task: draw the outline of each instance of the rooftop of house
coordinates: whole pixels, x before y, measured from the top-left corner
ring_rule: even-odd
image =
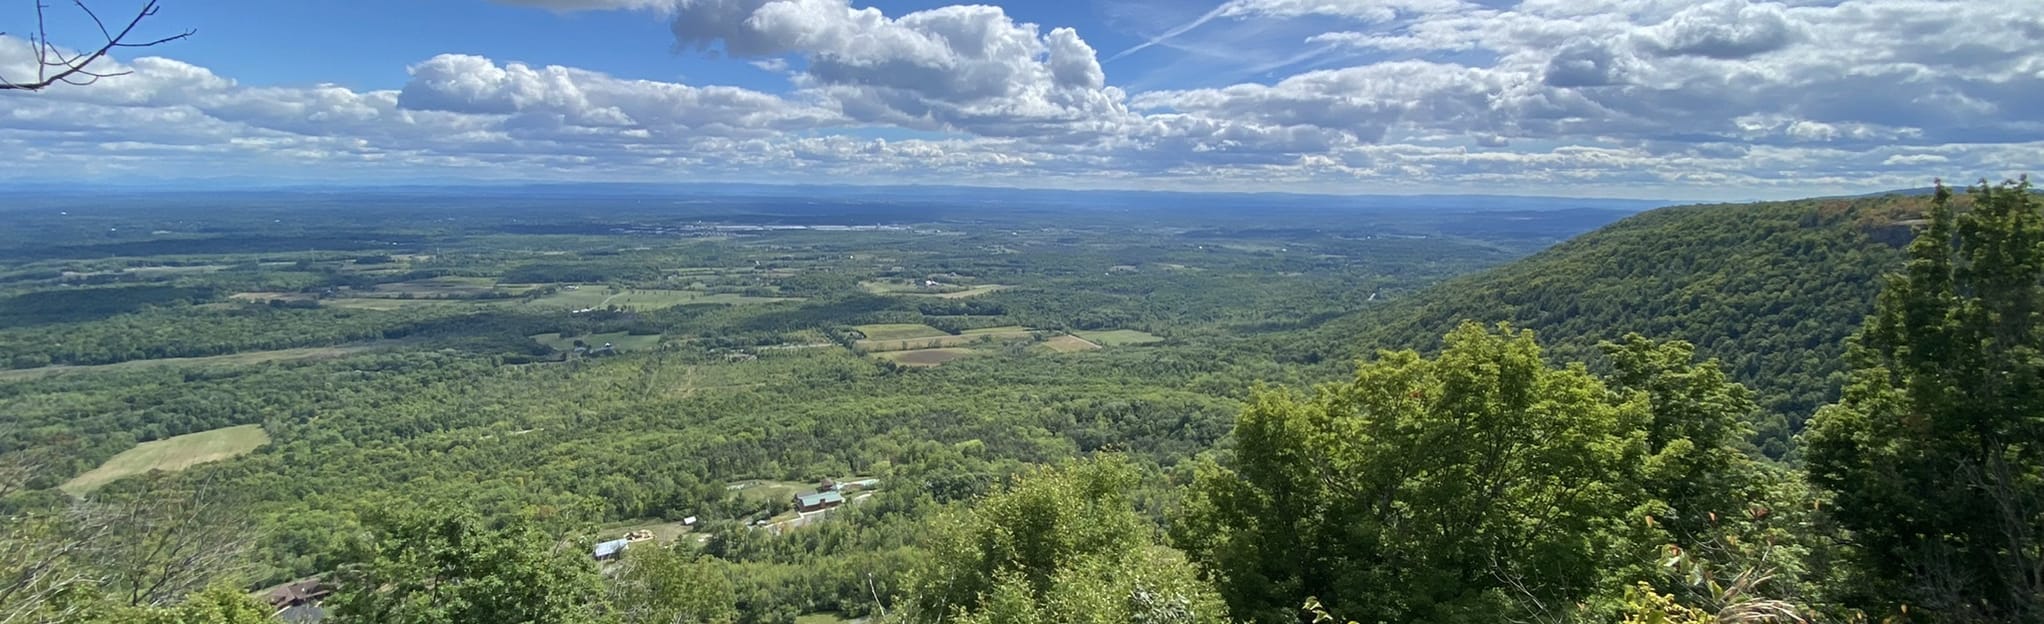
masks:
[[[804,507],[811,507],[831,503],[840,503],[844,502],[843,496],[840,492],[834,491],[822,491],[813,493],[798,495],[798,503]]]

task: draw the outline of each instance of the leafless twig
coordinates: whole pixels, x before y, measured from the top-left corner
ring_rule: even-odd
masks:
[[[133,73],[129,71],[98,72],[88,68],[118,48],[146,48],[184,39],[196,33],[190,29],[176,35],[141,42],[130,40],[141,21],[156,14],[159,9],[157,0],[149,0],[126,25],[117,32],[109,29],[104,21],[82,0],[72,0],[74,5],[94,23],[104,39],[104,43],[91,51],[72,53],[60,48],[49,39],[46,17],[48,6],[41,0],[34,0],[36,8],[36,33],[28,39],[35,51],[36,77],[32,82],[17,82],[0,75],[0,90],[16,90],[37,91],[59,84],[83,86],[105,78]]]

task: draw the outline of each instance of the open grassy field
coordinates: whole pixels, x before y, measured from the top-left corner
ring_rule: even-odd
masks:
[[[1050,338],[1043,343],[1043,347],[1055,352],[1066,353],[1096,350],[1103,348],[1099,345],[1073,335],[1066,334]]]
[[[798,300],[793,298],[755,297],[724,293],[713,293],[691,290],[631,289],[613,293],[608,287],[597,285],[583,285],[573,290],[563,289],[552,295],[532,301],[527,305],[576,309],[604,308],[614,306],[626,309],[649,310],[691,304],[711,304],[734,305]]]
[[[727,488],[745,499],[754,501],[777,500],[789,500],[797,494],[815,491],[815,484],[787,481],[763,480],[744,480],[730,483]]]
[[[655,542],[661,544],[671,544],[682,535],[690,532],[691,528],[678,521],[648,520],[628,521],[607,524],[597,529],[597,537],[604,540],[621,538],[634,531],[647,530],[653,533]]]
[[[93,271],[82,272],[76,271],[64,271],[60,274],[67,279],[72,279],[105,276],[110,275],[166,275],[195,274],[219,271],[227,268],[226,265],[209,264],[209,265],[169,266],[149,266],[129,267],[115,270]]]
[[[318,299],[314,294],[291,292],[244,292],[230,295],[230,299],[234,301],[253,303],[267,303],[271,301],[285,301],[289,302],[308,301]]]
[[[1011,288],[1011,286],[998,284],[986,284],[972,287],[961,291],[932,295],[938,298],[949,299],[959,299],[973,297]]]
[[[872,324],[853,327],[866,336],[868,340],[894,340],[937,337],[950,335],[945,332],[922,324]]]
[[[335,358],[404,344],[400,341],[378,341],[378,342],[344,346],[304,348],[249,352],[203,357],[137,360],[101,365],[75,366],[49,366],[25,369],[0,370],[0,381],[38,378],[52,375],[129,370],[169,366],[197,367],[212,366],[226,366],[305,361]]]
[[[969,349],[955,348],[937,348],[875,353],[876,357],[907,366],[916,367],[933,367],[971,355],[973,351]]]
[[[320,306],[379,311],[390,311],[408,308],[437,306],[476,305],[473,301],[442,299],[407,299],[367,297],[328,298],[320,301]]]
[[[1033,339],[1035,333],[1030,329],[1021,327],[993,328],[985,330],[978,330],[958,335],[941,334],[936,336],[883,340],[862,340],[855,343],[860,349],[870,352],[907,351],[921,349],[935,349],[968,346],[986,342],[1021,342]]]
[[[518,293],[531,287],[499,287],[494,278],[444,276],[439,277],[378,285],[368,290],[367,296],[386,297],[410,296],[420,298],[472,298],[501,292]]]
[[[1026,333],[1032,331],[1025,326],[1015,325],[1003,326],[963,330],[960,335],[1003,334]]]
[[[849,624],[858,620],[847,619],[842,614],[834,612],[820,612],[800,615],[794,618],[794,624]]]
[[[111,458],[100,466],[79,476],[60,486],[63,491],[75,495],[85,493],[118,479],[147,473],[153,470],[177,471],[199,464],[227,459],[250,452],[269,442],[269,438],[259,425],[243,425],[178,436],[140,444]]]
[[[577,336],[563,336],[557,333],[538,334],[530,337],[536,341],[560,351],[571,351],[574,347],[573,342],[578,338],[591,347],[600,347],[606,343],[611,343],[619,352],[625,352],[650,349],[656,347],[662,338],[662,334],[644,335],[632,335],[625,332],[611,332],[613,333],[592,334]]]
[[[888,294],[922,296],[952,299],[972,297],[1010,288],[1008,285],[990,284],[966,287],[954,285],[930,288],[894,281],[861,281],[861,287],[875,294]]]
[[[1139,345],[1163,342],[1163,338],[1145,332],[1134,330],[1105,330],[1103,331],[1077,331],[1073,334],[1092,342],[1105,347]]]

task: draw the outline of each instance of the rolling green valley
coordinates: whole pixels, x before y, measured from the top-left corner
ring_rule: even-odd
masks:
[[[128,210],[62,202],[14,212],[0,308],[9,371],[0,380],[11,593],[0,601],[10,612],[125,621],[198,609],[305,610],[336,621],[1151,621],[1282,622],[1322,616],[1359,621],[1711,621],[1728,616],[1842,622],[1938,608],[1931,617],[2011,617],[2032,605],[2014,569],[2036,545],[1995,527],[2032,494],[2024,419],[2044,214],[2025,185],[1959,193],[1729,205],[1529,211],[1273,207],[1315,227],[1269,228],[1241,216],[1042,208],[961,212],[936,206],[819,208],[719,203],[578,215],[536,198],[525,211],[497,212],[476,201],[426,197],[449,217],[423,222],[363,204],[342,224],[317,214],[256,207]],[[1927,546],[1962,584],[1921,594]],[[1934,466],[1970,466],[1981,485],[1949,489]]]

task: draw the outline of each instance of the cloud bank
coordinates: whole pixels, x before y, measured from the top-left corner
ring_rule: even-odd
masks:
[[[39,178],[212,171],[241,162],[307,178],[368,179],[395,172],[475,178],[638,180],[815,180],[1253,190],[1540,193],[1690,197],[1741,197],[1923,185],[1932,176],[2012,175],[2044,165],[2044,19],[2017,0],[1792,2],[1623,0],[1233,0],[1122,54],[1157,54],[1169,36],[1272,22],[1315,24],[1318,32],[1288,45],[1340,49],[1344,62],[1259,82],[1130,92],[1110,81],[1098,51],[1075,30],[1018,22],[998,6],[954,5],[892,16],[842,0],[498,0],[556,11],[637,10],[666,19],[679,49],[785,71],[787,86],[777,92],[618,78],[590,70],[445,54],[414,63],[402,90],[363,91],[332,85],[303,88],[245,86],[205,68],[158,56],[124,60],[129,76],[35,95],[0,94],[0,154],[18,165],[6,176]],[[0,76],[27,70],[33,51],[21,39],[0,35]]]

